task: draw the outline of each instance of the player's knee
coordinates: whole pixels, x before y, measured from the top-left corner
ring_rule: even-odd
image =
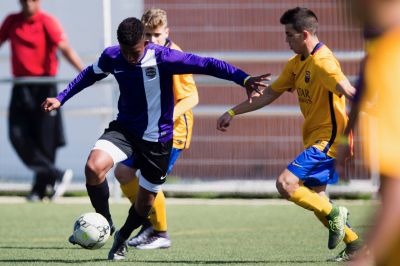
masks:
[[[124,184],[128,183],[135,178],[133,169],[130,168],[122,164],[118,163],[114,170],[114,174],[116,179],[118,180],[120,184]]]
[[[298,183],[293,180],[287,176],[283,174],[281,174],[276,181],[276,187],[278,191],[281,196],[287,199],[291,197],[291,195],[295,192],[298,187]]]
[[[85,173],[87,181],[90,184],[96,184],[100,183],[104,181],[105,176],[109,169],[108,169],[107,165],[105,165],[100,162],[93,160],[88,160],[85,166]]]

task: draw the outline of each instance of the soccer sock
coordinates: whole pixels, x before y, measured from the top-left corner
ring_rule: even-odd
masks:
[[[154,202],[153,206],[149,214],[150,221],[152,225],[154,230],[161,232],[167,231],[167,224],[166,213],[165,198],[164,194],[161,190],[157,195]],[[125,184],[121,184],[121,189],[126,197],[127,197],[133,205],[135,201],[138,189],[138,178],[136,178],[131,181]]]
[[[138,189],[139,185],[138,184],[138,178],[135,178],[129,182],[125,184],[121,184],[120,187],[123,193],[129,200],[132,204],[135,202]]]
[[[160,191],[156,196],[153,206],[149,214],[150,217],[150,221],[155,231],[163,232],[167,231],[167,221],[166,214],[165,197],[163,191]]]
[[[292,195],[289,199],[289,200],[302,207],[306,209],[311,210],[320,215],[326,216],[331,212],[332,208],[332,204],[327,201],[323,199],[322,199],[320,195],[314,191],[311,190],[304,186],[300,186]]]
[[[125,223],[124,224],[121,228],[119,232],[119,235],[125,240],[129,238],[133,231],[141,225],[142,225],[146,218],[139,215],[136,211],[134,205],[132,205],[129,211],[129,213]]]
[[[109,189],[107,179],[105,179],[103,183],[96,185],[92,185],[86,184],[87,191],[92,204],[92,205],[96,211],[98,213],[104,216],[108,221],[111,227],[113,223],[110,212],[108,198],[109,200]]]
[[[358,239],[359,238],[357,234],[353,231],[349,224],[346,224],[346,226],[344,230],[345,234],[344,238],[343,240],[345,244],[348,244]],[[314,212],[314,213],[316,216],[321,222],[325,227],[328,227],[328,222],[325,215],[322,215],[318,213]],[[323,196],[321,196],[321,198],[328,202],[330,202],[328,198]]]

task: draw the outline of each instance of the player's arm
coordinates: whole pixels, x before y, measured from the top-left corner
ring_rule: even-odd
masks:
[[[318,60],[316,65],[317,67],[317,71],[316,75],[318,76],[319,80],[323,85],[326,89],[339,96],[344,95],[346,98],[351,99],[354,97],[356,90],[350,83],[349,81],[343,73],[337,60],[333,57],[325,57],[327,58],[322,58]]]
[[[83,70],[83,65],[81,60],[77,54],[68,43],[66,40],[62,40],[58,45],[59,50],[61,51],[63,55],[72,66],[79,71],[79,72]]]
[[[8,16],[3,22],[0,27],[0,48],[4,42],[8,39],[9,35],[9,30],[11,26],[12,22],[12,16]]]
[[[199,100],[198,94],[195,82],[192,74],[188,74],[184,75],[174,75],[173,78],[174,95],[176,102],[174,107],[173,122],[177,119],[182,115],[188,111],[192,109],[198,104]]]
[[[268,86],[262,82],[270,79],[270,73],[266,74],[254,77],[253,77],[232,65],[224,61],[208,57],[202,57],[192,54],[186,53],[179,51],[165,48],[165,50],[162,55],[165,62],[168,63],[168,69],[173,74],[201,74],[210,75],[218,78],[232,81],[245,88],[249,99],[250,99],[253,92],[261,93],[260,87],[264,87]]]
[[[343,133],[339,138],[339,144],[336,158],[335,162],[335,166],[336,170],[340,177],[345,177],[346,160],[350,159],[352,155],[352,151],[350,135],[351,132],[355,127],[360,109],[360,103],[361,102],[357,101],[352,103],[351,109],[349,113],[349,119],[346,127]]]
[[[180,100],[175,104],[174,108],[173,121],[174,121],[180,117],[182,115],[188,111],[192,109],[198,104],[199,100],[198,94],[197,91],[196,92]]]
[[[336,86],[336,91],[343,95],[348,99],[353,99],[354,96],[356,92],[356,90],[351,84],[347,78],[346,78],[343,80],[338,82]]]
[[[234,107],[226,112],[218,118],[217,123],[217,129],[221,131],[226,131],[229,126],[232,119],[237,115],[246,113],[254,111],[259,109],[271,103],[277,99],[283,92],[278,92],[272,89],[269,85],[263,92],[260,96],[253,96],[251,101],[245,101]]]
[[[107,77],[110,72],[106,72],[110,67],[108,62],[108,58],[103,51],[103,53],[97,62],[90,66],[86,68],[81,72],[78,75],[73,81],[69,83],[67,87],[54,98],[48,98],[43,102],[41,106],[44,111],[49,112],[55,109],[57,109],[69,99],[79,92],[95,83],[95,82]]]

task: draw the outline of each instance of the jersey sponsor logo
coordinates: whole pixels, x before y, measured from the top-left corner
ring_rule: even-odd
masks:
[[[310,80],[310,71],[306,71],[305,74],[305,81],[307,84]]]
[[[290,163],[294,166],[296,166],[302,168],[302,166],[294,162]]]
[[[310,95],[310,91],[307,89],[297,88],[298,98],[299,98],[299,102],[308,104],[312,104],[312,100]]]
[[[165,176],[161,176],[160,180],[161,179],[162,180],[166,178],[166,174]]]
[[[157,73],[156,68],[154,67],[147,67],[145,70],[145,72],[146,76],[150,78],[150,79],[155,77]]]
[[[122,70],[118,70],[114,69],[114,72],[115,74],[120,73],[125,71]]]

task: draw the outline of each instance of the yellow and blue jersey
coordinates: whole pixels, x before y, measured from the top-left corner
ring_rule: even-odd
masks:
[[[173,147],[177,149],[188,149],[190,145],[191,139],[194,120],[193,114],[192,110],[189,110],[175,120],[174,124],[173,133]],[[176,104],[180,100],[193,94],[198,94],[197,89],[192,74],[186,74],[182,75],[174,75],[173,78],[174,104]],[[181,48],[174,43],[168,40],[166,46],[172,49],[182,51]]]
[[[318,44],[307,58],[303,59],[301,55],[296,55],[289,60],[280,76],[271,86],[274,91],[281,92],[287,91],[292,92],[296,91],[301,111],[305,119],[303,126],[303,144],[306,149],[313,146],[325,153],[329,156],[335,158],[338,144],[338,137],[344,130],[348,120],[346,112],[345,97],[336,90],[336,85],[346,78],[341,70],[340,65],[330,49],[322,43]]]
[[[400,167],[399,151],[400,143],[400,109],[398,104],[400,77],[400,27],[382,35],[373,41],[373,47],[368,48],[365,63],[364,73],[362,73],[361,102],[361,109],[371,115],[376,123],[374,130],[374,152],[377,152],[379,162],[380,172],[388,176],[395,177],[399,177]],[[360,124],[362,132],[369,133],[371,129],[366,122]],[[365,143],[370,144],[368,139]]]

